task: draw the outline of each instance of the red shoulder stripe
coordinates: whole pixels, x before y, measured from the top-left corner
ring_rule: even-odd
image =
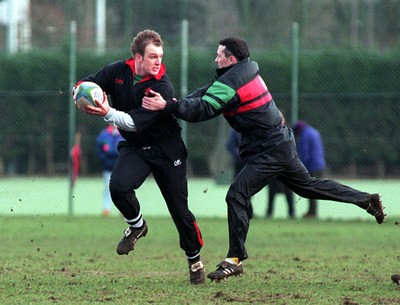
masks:
[[[259,74],[254,79],[237,90],[237,92],[240,98],[240,104],[236,112],[237,113],[245,112],[250,110],[255,109],[271,101],[272,97],[268,90],[267,86]]]

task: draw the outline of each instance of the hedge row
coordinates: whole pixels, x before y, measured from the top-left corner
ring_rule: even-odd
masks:
[[[328,162],[334,168],[340,169],[355,164],[384,164],[387,168],[400,163],[398,134],[399,100],[398,85],[400,81],[399,69],[400,64],[398,51],[387,52],[335,51],[315,52],[301,51],[299,63],[299,118],[308,121],[320,130],[328,150],[327,156]],[[0,90],[2,115],[0,139],[3,149],[1,156],[5,162],[18,160],[21,171],[28,170],[34,164],[51,164],[36,170],[50,171],[56,164],[67,160],[68,129],[69,83],[69,58],[67,52],[48,52],[36,51],[12,56],[0,55]],[[286,50],[281,51],[255,50],[250,57],[258,62],[263,76],[278,105],[285,113],[287,118],[291,118],[291,54]],[[215,50],[202,50],[196,49],[189,52],[188,88],[190,91],[211,81],[214,77],[215,67],[214,62]],[[189,150],[193,159],[208,162],[209,150],[203,149],[217,144],[217,133],[210,133],[210,129],[217,128],[218,121],[206,123],[189,124]],[[116,52],[99,56],[89,52],[79,52],[77,58],[77,78],[93,73],[107,63],[130,57],[129,52]],[[99,167],[92,161],[95,134],[105,125],[102,121],[79,113],[77,117],[77,128],[87,134],[87,138],[83,145],[87,145],[88,173],[95,172]],[[164,60],[168,73],[174,82],[179,98],[181,69],[179,50],[166,48]],[[36,150],[32,157],[32,149]]]

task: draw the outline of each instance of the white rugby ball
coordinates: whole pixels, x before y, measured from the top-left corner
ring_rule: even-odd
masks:
[[[88,105],[97,106],[96,101],[95,103],[94,99],[98,99],[101,103],[104,101],[104,93],[102,89],[96,83],[88,81],[83,81],[85,82],[80,83],[74,91],[74,103],[80,108],[84,108]]]

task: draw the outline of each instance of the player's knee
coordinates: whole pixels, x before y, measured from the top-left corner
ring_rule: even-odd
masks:
[[[120,196],[121,193],[124,193],[122,189],[123,188],[120,188],[114,185],[110,184],[109,187],[110,194],[113,200],[117,197]]]
[[[135,192],[132,190],[127,190],[123,188],[116,187],[110,184],[110,194],[113,201],[114,202],[119,202],[125,200],[131,201],[136,199]]]
[[[124,177],[120,177],[117,175],[112,175],[110,179],[109,185],[110,193],[131,192],[129,191],[133,188],[131,186],[127,185],[127,179],[124,179]]]
[[[231,186],[228,191],[225,199],[228,205],[232,204],[239,203],[239,204],[244,201],[244,199],[240,192],[237,191]]]
[[[228,191],[226,197],[226,201],[228,206],[228,210],[235,211],[233,212],[239,214],[243,215],[243,211],[244,212],[246,213],[248,218],[251,219],[253,216],[253,211],[251,202],[250,198],[248,198],[242,193],[238,191],[231,187]]]

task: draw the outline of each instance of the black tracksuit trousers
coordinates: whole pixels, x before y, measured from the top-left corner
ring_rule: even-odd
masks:
[[[116,164],[113,170],[110,181],[110,191],[113,202],[118,209],[126,219],[133,219],[138,217],[140,212],[140,205],[134,191],[139,188],[150,174],[152,174],[164,198],[171,216],[179,233],[180,247],[187,253],[193,253],[200,250],[203,244],[201,233],[198,227],[194,216],[189,209],[187,200],[188,194],[187,184],[186,165],[187,153],[186,148],[181,138],[176,138],[147,147],[138,147],[126,142],[119,142],[119,156]]]
[[[252,215],[251,197],[265,187],[272,178],[276,177],[301,197],[314,199],[329,200],[354,204],[364,209],[367,207],[370,199],[370,193],[362,192],[329,179],[317,178],[312,177],[298,157],[296,156],[292,161],[285,165],[281,164],[271,164],[258,159],[247,162],[242,170],[235,178],[228,191],[226,198],[228,209],[229,241],[229,248],[227,257],[237,257],[241,260],[248,258],[245,243],[249,227],[249,223]]]

